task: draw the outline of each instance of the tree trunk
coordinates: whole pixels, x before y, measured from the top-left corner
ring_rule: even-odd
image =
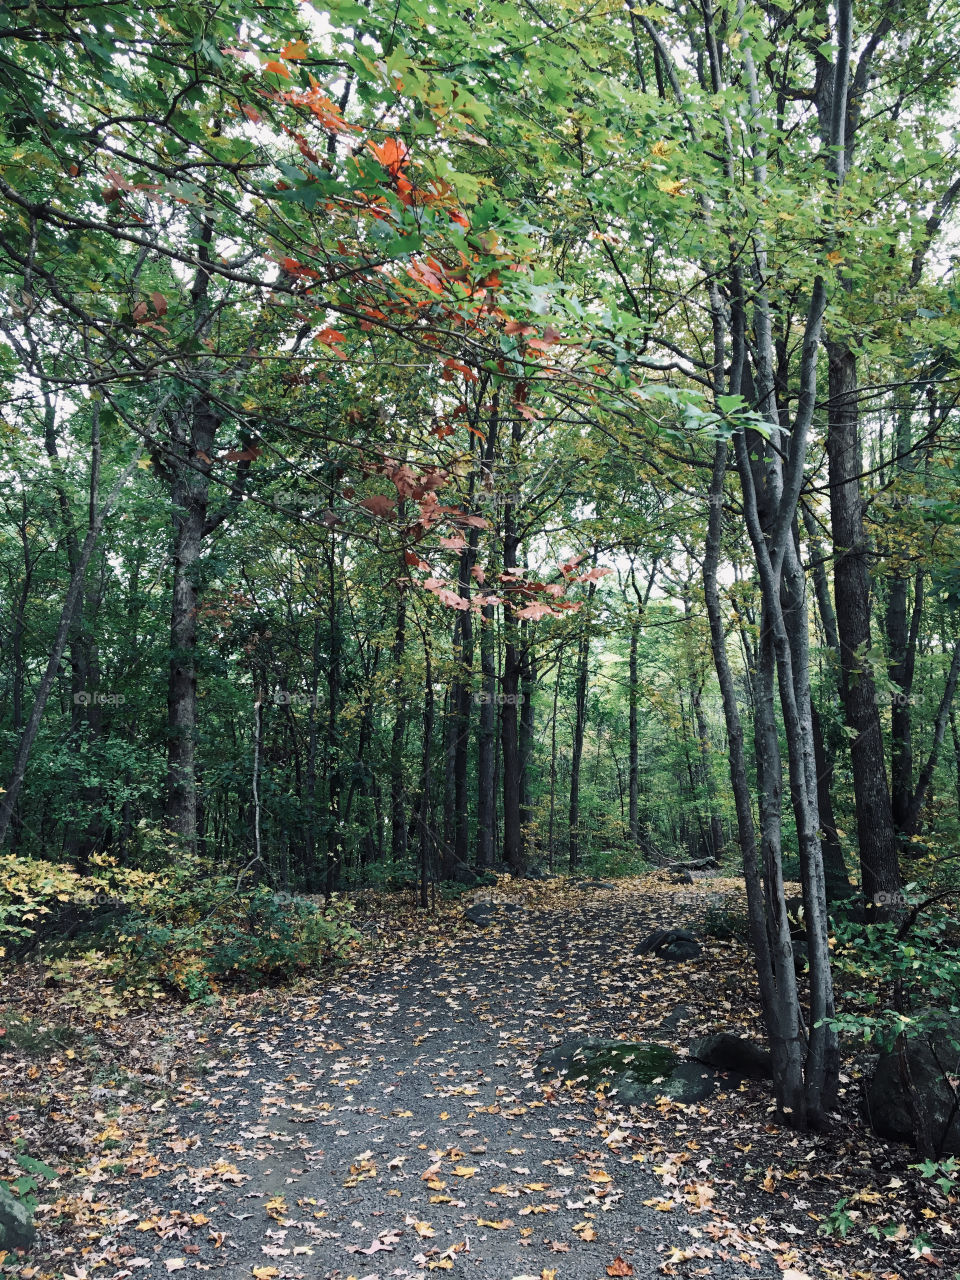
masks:
[[[639,843],[639,743],[638,720],[638,646],[640,626],[639,618],[631,622],[629,656],[629,752],[628,775],[628,834],[631,844]]]
[[[595,593],[596,583],[591,581],[587,596],[587,608],[582,616],[582,626],[578,642],[575,693],[575,718],[572,743],[568,821],[569,867],[572,872],[579,866],[581,856],[580,829],[580,776],[586,721],[590,646],[589,623],[589,607]],[[595,551],[590,564],[595,564],[596,556]]]
[[[525,634],[530,629],[524,624],[521,631],[522,640],[521,647],[521,696],[519,734],[519,743],[521,778],[521,792],[520,799],[521,823],[525,833],[529,832],[533,817],[531,769],[535,727],[534,722],[534,693],[537,681],[535,659],[530,649],[530,642]]]
[[[391,740],[390,762],[391,806],[391,860],[397,867],[405,861],[407,850],[407,826],[404,779],[403,752],[407,720],[403,672],[406,638],[406,620],[407,606],[405,589],[401,584],[399,588],[392,654],[395,672],[394,678],[396,703]]]
[[[5,841],[25,774],[31,750],[73,626],[75,614],[82,592],[87,568],[106,519],[118,495],[136,468],[140,456],[139,452],[117,480],[110,494],[100,508],[96,508],[100,470],[100,445],[98,415],[95,410],[94,417],[90,485],[90,521],[64,601],[53,645],[28,718],[17,746],[6,789],[0,797],[0,848]]]
[[[521,811],[521,761],[519,741],[519,711],[521,662],[517,621],[507,592],[508,602],[503,606],[504,628],[504,658],[501,682],[500,715],[503,785],[503,838],[504,858],[513,875],[522,873],[524,857]],[[503,559],[504,572],[508,573],[517,567],[517,554],[519,539],[515,531],[512,504],[506,505]]]
[[[909,837],[919,832],[922,811],[935,769],[960,675],[960,640],[955,644],[944,689],[935,719],[932,745],[927,758],[920,772],[916,786],[913,790],[905,816],[903,834]]]
[[[482,608],[480,630],[481,687],[479,693],[480,707],[479,711],[477,781],[477,864],[480,869],[492,868],[495,859],[496,801],[495,779],[496,699],[497,690],[495,656],[494,606],[487,605]]]
[[[429,905],[429,887],[432,880],[433,866],[433,843],[430,815],[432,796],[432,743],[434,723],[434,698],[431,655],[429,633],[423,632],[425,670],[424,688],[423,744],[420,773],[419,801],[417,819],[419,842],[419,904],[425,910]]]
[[[884,760],[884,747],[874,679],[868,656],[871,649],[870,585],[859,478],[862,467],[860,443],[856,357],[847,344],[828,340],[830,406],[827,443],[834,564],[834,586],[840,654],[841,693],[847,724],[853,735],[850,750],[856,810],[862,893],[868,910],[897,900],[902,887],[897,857],[897,846]]]

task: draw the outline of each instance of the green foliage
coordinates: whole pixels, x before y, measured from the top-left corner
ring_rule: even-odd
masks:
[[[323,963],[345,958],[356,945],[359,934],[350,922],[352,905],[336,898],[326,905],[307,898],[277,893],[265,886],[244,884],[236,875],[206,874],[189,860],[167,876],[140,908],[125,919],[115,953],[107,967],[121,986],[156,981],[188,999],[201,999],[232,983],[254,988],[263,982],[287,979],[313,970]]]
[[[840,920],[835,927],[834,967],[838,980],[849,984],[843,996],[848,1005],[834,1020],[838,1029],[862,1040],[864,1044],[884,1050],[891,1049],[899,1033],[911,1036],[943,1028],[960,1014],[960,943],[956,936],[956,921],[946,916],[933,916],[917,924],[902,938],[896,922],[875,922],[864,925]],[[902,994],[899,1002],[894,1002],[894,991],[899,984]]]
[[[0,1049],[16,1050],[34,1057],[48,1057],[58,1052],[76,1045],[82,1037],[72,1027],[46,1024],[8,1012],[4,1017]]]
[[[41,1188],[43,1180],[54,1180],[57,1176],[56,1171],[42,1161],[24,1153],[20,1153],[15,1156],[16,1165],[26,1171],[9,1184],[32,1213],[36,1210],[39,1200],[38,1193]]]
[[[155,894],[164,882],[154,874],[134,868],[119,868],[110,859],[93,855],[91,874],[82,875],[71,867],[43,860],[6,855],[0,858],[0,956],[10,944],[22,945],[43,935],[45,922],[61,913],[68,907],[87,912],[106,905],[137,904]]]
[[[66,867],[10,856],[0,859],[0,936],[19,943],[42,940],[44,922],[65,910],[93,910],[106,901],[122,909],[98,939],[97,966],[102,976],[112,979],[119,989],[165,989],[190,999],[204,998],[228,984],[250,986],[291,977],[348,955],[359,937],[350,920],[352,905],[336,897],[329,903],[278,893],[264,885],[252,884],[244,873],[211,872],[200,859],[179,854],[173,866],[162,872],[116,867],[106,856],[95,857],[93,873],[84,876]],[[12,1034],[39,1047],[50,1037],[13,1022]]]
[[[624,846],[616,848],[600,849],[591,849],[585,853],[581,861],[581,870],[587,874],[598,878],[642,875],[650,871],[651,867],[641,851],[635,847]]]
[[[930,1160],[909,1166],[935,1185],[945,1197],[953,1195],[960,1182],[960,1160],[956,1157],[951,1156],[938,1161]]]
[[[819,1228],[819,1234],[837,1236],[841,1239],[845,1239],[855,1224],[855,1215],[846,1208],[850,1202],[849,1197],[840,1198],[826,1216]]]
[[[715,903],[711,903],[706,910],[700,932],[707,936],[723,941],[735,940],[746,943],[750,940],[749,920],[745,909]]]

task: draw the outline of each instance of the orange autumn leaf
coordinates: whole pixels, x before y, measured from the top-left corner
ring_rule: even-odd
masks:
[[[606,1267],[606,1272],[608,1276],[617,1277],[626,1277],[631,1276],[635,1273],[632,1265],[625,1261],[619,1254],[612,1263]]]
[[[369,140],[367,145],[379,163],[394,176],[399,175],[400,171],[409,161],[409,150],[402,141],[392,138],[387,138],[381,145]]]

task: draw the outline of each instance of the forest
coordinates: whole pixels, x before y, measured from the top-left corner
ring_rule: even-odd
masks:
[[[894,1065],[901,1119],[865,1107],[870,1140],[907,1142],[948,1223],[960,1193],[960,677],[960,287],[958,280],[960,12],[922,0],[392,0],[171,0],[146,8],[125,0],[2,0],[0,16],[0,1007],[20,1036],[50,1017],[50,990],[74,992],[71,1016],[133,1026],[153,1003],[178,1018],[356,964],[388,917],[421,942],[458,911],[565,902],[573,956],[604,890],[649,911],[656,965],[711,937],[737,947],[779,1126],[816,1139],[846,1110],[852,1061]],[[57,1162],[28,1136],[2,1138],[27,1203]],[[911,1233],[913,1261],[949,1265],[952,1228],[935,1241]]]

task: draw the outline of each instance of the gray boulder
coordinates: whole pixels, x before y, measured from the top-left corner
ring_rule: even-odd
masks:
[[[515,903],[503,903],[488,901],[483,901],[474,904],[465,909],[464,916],[468,921],[481,928],[485,928],[495,923],[505,923],[505,917],[522,913],[522,908]]]
[[[693,1012],[688,1006],[680,1004],[675,1007],[660,1023],[660,1030],[676,1030],[683,1022],[688,1021],[695,1016]]]
[[[643,939],[637,949],[637,954],[646,954],[653,953],[662,958],[678,962],[695,958],[700,955],[702,949],[695,935],[684,929],[658,930]]]
[[[32,1216],[26,1205],[16,1197],[4,1186],[0,1183],[0,1250],[29,1250],[35,1241],[36,1233],[32,1221]]]
[[[673,1049],[662,1044],[597,1039],[567,1040],[542,1054],[537,1063],[541,1071],[545,1075],[565,1074],[572,1081],[580,1080],[594,1088],[603,1083],[609,1084],[608,1096],[626,1104],[654,1103],[663,1096],[684,1103],[700,1101],[712,1094],[719,1084],[718,1073],[701,1063],[683,1058]]]
[[[693,1042],[689,1048],[690,1057],[717,1070],[753,1079],[763,1079],[772,1077],[772,1062],[770,1052],[750,1040],[727,1033],[719,1033]]]
[[[905,1054],[913,1089],[914,1108],[902,1077],[898,1052],[894,1050],[880,1054],[873,1076],[867,1088],[864,1107],[869,1124],[880,1137],[912,1144],[916,1143],[914,1109],[921,1128],[925,1130],[937,1154],[960,1154],[960,1088],[955,1083],[960,1071],[960,1022],[955,1021],[948,1026],[930,1030],[907,1040]]]

